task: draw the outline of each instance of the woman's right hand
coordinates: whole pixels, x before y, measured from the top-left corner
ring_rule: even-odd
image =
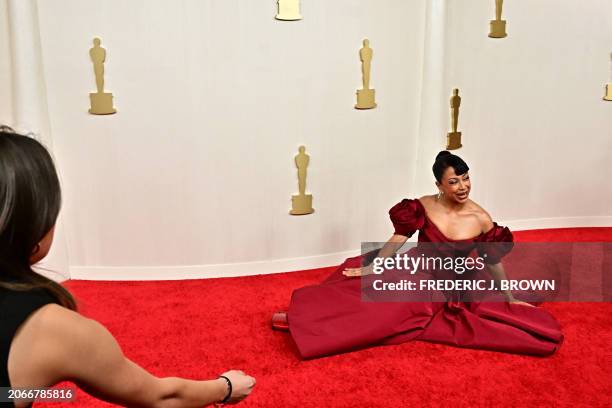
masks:
[[[350,277],[358,277],[373,274],[373,265],[371,264],[366,266],[358,268],[347,268],[341,273],[345,276]]]
[[[230,380],[232,384],[232,393],[230,399],[225,403],[230,404],[234,404],[239,402],[247,397],[252,391],[256,383],[255,378],[247,375],[242,371],[238,370],[231,370],[221,374]],[[219,381],[223,381],[223,385],[227,385],[226,381],[222,378],[220,378]]]
[[[526,302],[518,300],[519,299],[513,299],[508,302],[511,304],[516,304],[531,307],[536,307],[536,306]]]

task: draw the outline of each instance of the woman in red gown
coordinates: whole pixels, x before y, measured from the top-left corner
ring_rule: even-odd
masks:
[[[554,353],[561,344],[563,338],[558,321],[546,311],[515,299],[509,291],[503,292],[504,301],[488,302],[465,302],[456,296],[445,294],[446,301],[398,302],[362,302],[363,287],[358,277],[372,274],[372,265],[361,267],[363,256],[348,259],[320,284],[294,290],[288,312],[275,314],[272,325],[276,328],[288,327],[302,357],[312,358],[346,352],[376,345],[398,344],[411,340],[421,340],[463,347],[544,356]],[[456,155],[444,151],[439,153],[433,167],[439,194],[418,199],[404,199],[388,211],[396,232],[376,255],[383,258],[390,257],[418,230],[418,243],[446,243],[466,246],[479,252],[487,251],[486,264],[490,274],[495,280],[506,279],[501,259],[512,247],[512,234],[507,227],[498,226],[482,208],[469,199],[470,183],[467,164]],[[505,243],[498,246],[487,243]]]

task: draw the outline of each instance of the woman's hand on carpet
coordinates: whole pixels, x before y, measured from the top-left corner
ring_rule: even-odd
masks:
[[[515,299],[513,299],[508,302],[511,304],[515,304],[527,306],[532,307],[537,307],[533,305],[526,302]]]
[[[345,276],[350,277],[358,277],[373,274],[373,268],[372,264],[369,265],[364,267],[356,268],[347,268],[341,273]]]
[[[255,378],[247,375],[242,371],[238,370],[231,370],[221,374],[230,380],[232,384],[232,393],[230,399],[225,403],[230,404],[234,404],[239,402],[245,398],[251,393],[253,389],[256,384]]]

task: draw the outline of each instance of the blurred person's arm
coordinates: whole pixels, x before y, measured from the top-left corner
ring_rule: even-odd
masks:
[[[124,356],[117,342],[108,330],[99,323],[52,303],[36,311],[20,328],[12,342],[8,365],[12,387],[42,388],[65,380],[73,382],[90,394],[106,401],[130,407],[199,407],[222,401],[228,393],[228,384],[223,378],[205,381],[188,380],[174,377],[160,378],[154,376]],[[233,389],[231,403],[247,397],[256,381],[238,370],[222,374],[230,378]]]

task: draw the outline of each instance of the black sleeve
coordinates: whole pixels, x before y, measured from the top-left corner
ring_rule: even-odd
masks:
[[[26,291],[14,291],[0,288],[0,387],[10,387],[7,364],[11,344],[16,332],[23,322],[34,312],[46,304],[54,303],[58,303],[51,294],[46,291],[41,289]]]

